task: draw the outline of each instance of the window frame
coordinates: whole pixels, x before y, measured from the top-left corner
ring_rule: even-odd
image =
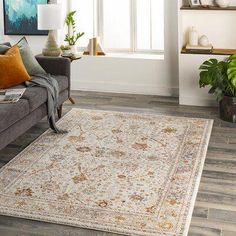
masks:
[[[130,30],[131,28],[130,35],[130,47],[129,49],[125,49],[105,48],[104,46],[105,51],[109,53],[119,53],[140,54],[164,54],[164,49],[160,50],[152,49],[153,45],[152,35],[152,31],[151,29],[150,32],[150,45],[151,49],[138,49],[137,46],[137,0],[128,0],[130,3]],[[103,37],[104,33],[103,28],[103,5],[104,1],[102,0],[93,0],[93,17],[94,15],[93,24],[93,34],[99,36],[100,38],[101,44],[104,45],[103,42]],[[70,0],[68,1],[67,2],[67,8],[68,12],[72,11],[74,10],[70,1],[77,1],[75,0]],[[150,28],[152,29],[152,3],[151,1],[150,12]],[[81,51],[86,49],[86,47],[78,47]],[[163,38],[164,36],[164,31],[163,33]],[[165,48],[165,44],[164,47]]]

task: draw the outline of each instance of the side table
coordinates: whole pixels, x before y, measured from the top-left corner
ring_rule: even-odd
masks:
[[[61,57],[67,58],[71,60],[71,63],[76,60],[78,60],[82,58],[83,57],[78,56],[80,57],[78,57],[74,55],[63,55],[62,53]],[[75,104],[75,101],[74,100],[70,95],[69,99],[72,104]]]

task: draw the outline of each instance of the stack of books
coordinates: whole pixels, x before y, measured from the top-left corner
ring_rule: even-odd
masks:
[[[214,52],[213,51],[213,47],[212,45],[204,46],[192,46],[188,44],[186,46],[186,52],[189,53],[207,53],[205,54],[210,53]]]

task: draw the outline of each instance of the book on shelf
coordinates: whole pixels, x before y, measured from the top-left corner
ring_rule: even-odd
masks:
[[[24,88],[20,89],[14,89],[0,90],[0,104],[15,103],[19,101],[19,100],[23,95],[26,89],[27,88]]]
[[[104,49],[102,48],[99,37],[96,37],[91,39],[90,38],[88,46],[85,52],[84,51],[84,55],[99,56],[105,55]]]
[[[192,46],[188,44],[187,44],[185,48],[186,52],[189,53],[212,53],[213,51],[213,47],[212,45],[204,46]]]

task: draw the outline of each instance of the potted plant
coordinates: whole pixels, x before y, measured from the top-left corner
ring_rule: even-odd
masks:
[[[76,43],[80,37],[81,38],[84,34],[84,32],[77,32],[76,29],[76,24],[74,19],[76,12],[77,11],[72,11],[68,13],[66,17],[65,22],[67,26],[68,30],[68,32],[65,37],[64,41],[67,42],[71,49],[72,53],[76,53]]]
[[[232,55],[224,61],[219,61],[216,59],[211,59],[205,62],[201,65],[199,69],[201,70],[199,83],[200,87],[211,86],[209,93],[215,95],[218,102],[219,102],[220,118],[223,120],[236,123],[236,55]]]
[[[71,47],[68,45],[61,45],[61,47],[60,47],[62,51],[63,55],[70,55],[71,53]]]

